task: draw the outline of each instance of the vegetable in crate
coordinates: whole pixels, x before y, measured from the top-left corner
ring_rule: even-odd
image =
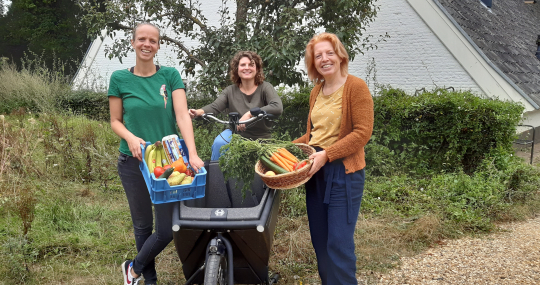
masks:
[[[175,161],[170,165],[176,169],[176,171],[177,171],[181,173],[185,173],[187,169],[186,165],[184,164],[183,159],[180,159]]]
[[[254,167],[258,160],[268,155],[276,152],[281,149],[285,149],[298,159],[305,159],[308,157],[296,145],[291,142],[271,139],[259,139],[254,141],[244,138],[237,134],[233,134],[229,144],[223,146],[228,149],[220,158],[219,162],[221,169],[225,169],[224,174],[224,179],[236,178],[244,183],[242,190],[243,197],[248,190],[249,190],[255,174]]]
[[[181,184],[183,185],[187,184],[191,184],[192,182],[192,177],[187,175],[186,175],[184,179],[182,180]]]
[[[155,177],[157,178],[161,176],[164,172],[166,170],[162,167],[158,167],[160,166],[156,167],[155,167],[153,172]]]
[[[175,168],[173,167],[171,167],[165,170],[164,171],[158,178],[164,178],[166,179],[174,172]]]
[[[167,180],[170,186],[180,185],[184,178],[185,178],[186,174],[177,172],[178,171],[174,171],[169,177]]]

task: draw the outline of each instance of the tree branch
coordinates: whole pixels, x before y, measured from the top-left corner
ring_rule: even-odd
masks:
[[[173,43],[177,45],[179,48],[185,52],[188,58],[194,61],[200,65],[202,67],[206,67],[206,63],[201,60],[193,55],[182,43],[177,40],[174,39],[167,36],[162,36],[162,39]]]
[[[236,6],[236,18],[235,29],[236,39],[237,41],[244,36],[247,18],[248,4],[249,0],[236,0],[237,5]]]
[[[307,11],[314,10],[323,6],[323,1],[315,1],[315,2],[307,4],[304,5],[306,5],[304,9],[302,10]]]
[[[264,1],[262,5],[261,9],[259,13],[257,21],[254,28],[254,35],[258,35],[259,34],[260,26],[261,23],[264,15],[265,15],[267,4],[269,2],[265,1]]]
[[[190,51],[183,43],[168,36],[164,35],[161,39],[175,44],[183,51],[184,51],[187,56],[187,58],[194,61],[203,67],[206,67],[206,63],[201,60],[193,55]],[[132,28],[123,24],[115,22],[116,23],[110,23],[109,26],[110,27],[114,29],[129,30],[131,32]]]

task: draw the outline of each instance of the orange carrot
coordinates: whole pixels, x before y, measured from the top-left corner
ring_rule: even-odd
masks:
[[[298,159],[291,153],[286,149],[284,148],[282,148],[278,150],[282,156],[286,157],[287,158],[288,158],[294,162],[298,162]]]
[[[287,164],[292,167],[293,166],[295,162],[285,156],[283,156],[280,152],[276,152],[275,155],[279,157],[281,160]]]
[[[288,171],[292,171],[292,170],[288,165],[288,164],[281,160],[279,156],[275,153],[273,153],[271,157],[271,160],[277,164],[281,167]]]
[[[288,169],[284,164],[283,166],[282,162],[277,159],[273,153],[271,157],[270,155],[270,160],[277,165],[282,168],[288,171]]]
[[[278,153],[276,154],[279,159],[286,164],[288,168],[289,168],[291,172],[292,171],[294,170],[294,162],[291,161],[285,158]]]

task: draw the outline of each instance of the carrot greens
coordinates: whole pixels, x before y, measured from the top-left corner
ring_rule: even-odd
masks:
[[[262,139],[252,140],[244,138],[237,134],[233,134],[230,143],[222,147],[220,151],[223,153],[219,160],[219,163],[226,180],[233,178],[243,182],[242,193],[244,197],[247,190],[250,190],[251,184],[254,178],[255,172],[254,168],[256,163],[262,156],[269,157],[280,149],[284,148],[300,160],[308,157],[301,149],[291,142],[272,139]]]

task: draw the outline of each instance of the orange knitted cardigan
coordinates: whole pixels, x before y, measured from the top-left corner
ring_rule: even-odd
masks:
[[[368,87],[366,83],[361,79],[352,75],[348,75],[344,87],[342,99],[342,117],[338,139],[335,143],[325,149],[330,162],[342,158],[347,174],[355,172],[362,169],[366,166],[365,159],[364,147],[368,142],[371,136],[373,127],[374,119],[373,100]],[[293,141],[295,143],[303,143],[308,144],[310,139],[311,125],[311,112],[316,101],[318,95],[323,85],[321,82],[313,88],[310,95],[310,109],[308,117],[306,134]]]

